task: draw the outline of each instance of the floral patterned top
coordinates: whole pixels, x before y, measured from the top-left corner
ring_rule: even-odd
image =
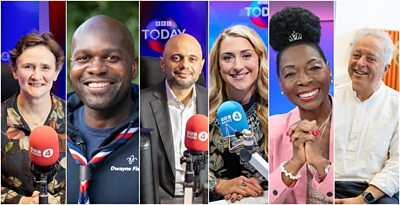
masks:
[[[217,120],[210,125],[210,141],[209,154],[210,158],[209,165],[209,180],[217,179],[232,179],[241,176],[258,178],[262,182],[262,186],[266,191],[268,188],[268,184],[267,179],[263,176],[248,162],[242,163],[238,154],[229,152],[228,142],[222,138],[220,127]],[[249,125],[251,131],[255,134],[258,146],[258,153],[267,161],[267,155],[264,151],[264,142],[263,128],[256,113],[256,95],[253,95],[249,103],[243,106]],[[218,200],[224,198],[210,190],[210,201]]]
[[[2,103],[2,115],[1,153],[1,167],[2,171],[1,188],[1,203],[10,203],[17,204],[22,196],[31,196],[34,191],[39,189],[34,187],[33,176],[30,170],[29,148],[29,136],[31,131],[28,125],[20,113],[17,106],[17,97],[19,92]],[[56,96],[51,95],[52,103],[52,109],[44,124],[54,128],[58,134],[59,138],[59,147],[60,151],[59,160],[60,166],[59,170],[55,175],[53,180],[48,185],[48,191],[61,203],[65,203],[65,169],[66,165],[65,152],[65,143],[66,139],[65,128],[65,102]]]

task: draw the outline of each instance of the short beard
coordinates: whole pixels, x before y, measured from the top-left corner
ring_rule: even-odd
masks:
[[[195,79],[192,80],[187,82],[179,80],[173,79],[172,80],[172,85],[175,85],[173,86],[179,89],[183,89],[182,90],[190,88],[196,81]]]

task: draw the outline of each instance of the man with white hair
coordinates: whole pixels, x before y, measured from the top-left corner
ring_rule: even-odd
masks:
[[[336,203],[342,203],[346,204],[353,203],[361,204],[366,203],[391,203],[398,204],[399,178],[399,135],[398,131],[399,121],[399,93],[385,85],[382,80],[383,76],[388,72],[394,49],[394,45],[388,34],[382,30],[370,29],[360,29],[356,34],[348,65],[348,73],[352,81],[335,88],[335,190]]]

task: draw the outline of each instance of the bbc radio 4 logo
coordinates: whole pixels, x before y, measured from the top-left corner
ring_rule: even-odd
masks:
[[[268,28],[268,2],[266,1],[254,1],[250,3],[250,6],[246,7],[245,8],[247,16],[248,16],[253,23],[255,25],[260,28]]]
[[[241,121],[242,117],[241,113],[237,111],[236,111],[231,114],[233,115],[228,115],[221,118],[222,125],[223,124],[225,124],[230,123],[234,121],[239,122],[237,121]]]
[[[186,138],[188,138],[194,140],[198,140],[202,142],[206,141],[208,138],[208,133],[204,131],[198,132],[200,133],[193,131],[187,131],[186,134]]]
[[[186,29],[180,28],[180,27],[177,22],[173,19],[168,17],[169,18],[160,19],[162,18],[157,18],[151,21],[147,24],[146,28],[141,30],[143,36],[145,40],[148,44],[151,49],[157,52],[163,52],[164,47],[166,42],[172,37],[179,34],[184,33],[185,33]]]
[[[1,53],[1,61],[4,63],[8,63],[11,57],[10,53],[7,51],[5,51]]]
[[[48,158],[52,157],[54,152],[53,149],[49,148],[42,151],[43,150],[36,149],[32,147],[30,148],[32,155],[33,155],[37,157],[41,157]]]

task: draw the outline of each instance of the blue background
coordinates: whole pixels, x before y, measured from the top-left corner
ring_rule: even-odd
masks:
[[[65,53],[65,13],[62,18],[50,19],[49,14],[51,12],[52,6],[56,7],[64,6],[65,11],[65,2],[58,2],[57,5],[53,4],[53,6],[46,1],[39,2],[35,1],[23,2],[13,2],[1,2],[1,49],[2,63],[9,63],[9,53],[16,45],[19,39],[24,35],[33,31],[40,32],[47,32],[52,29],[64,28],[56,31],[52,30],[52,31],[55,38]],[[65,62],[57,80],[53,85],[53,93],[61,98],[65,100],[66,84],[66,77]],[[56,28],[50,26],[54,24],[57,24]],[[64,35],[55,35],[60,32]]]
[[[203,69],[206,79],[206,83],[208,78],[207,73],[208,62],[207,45],[208,35],[207,37],[208,21],[208,2],[206,1],[196,2],[183,1],[169,2],[140,2],[140,56],[149,56],[158,57],[162,55],[162,52],[158,52],[152,49],[144,38],[145,33],[141,31],[153,20],[156,19],[164,20],[171,17],[179,26],[181,30],[185,29],[185,33],[192,35],[198,40],[202,48],[202,54],[205,61]],[[165,41],[160,40],[159,43],[165,44]]]

